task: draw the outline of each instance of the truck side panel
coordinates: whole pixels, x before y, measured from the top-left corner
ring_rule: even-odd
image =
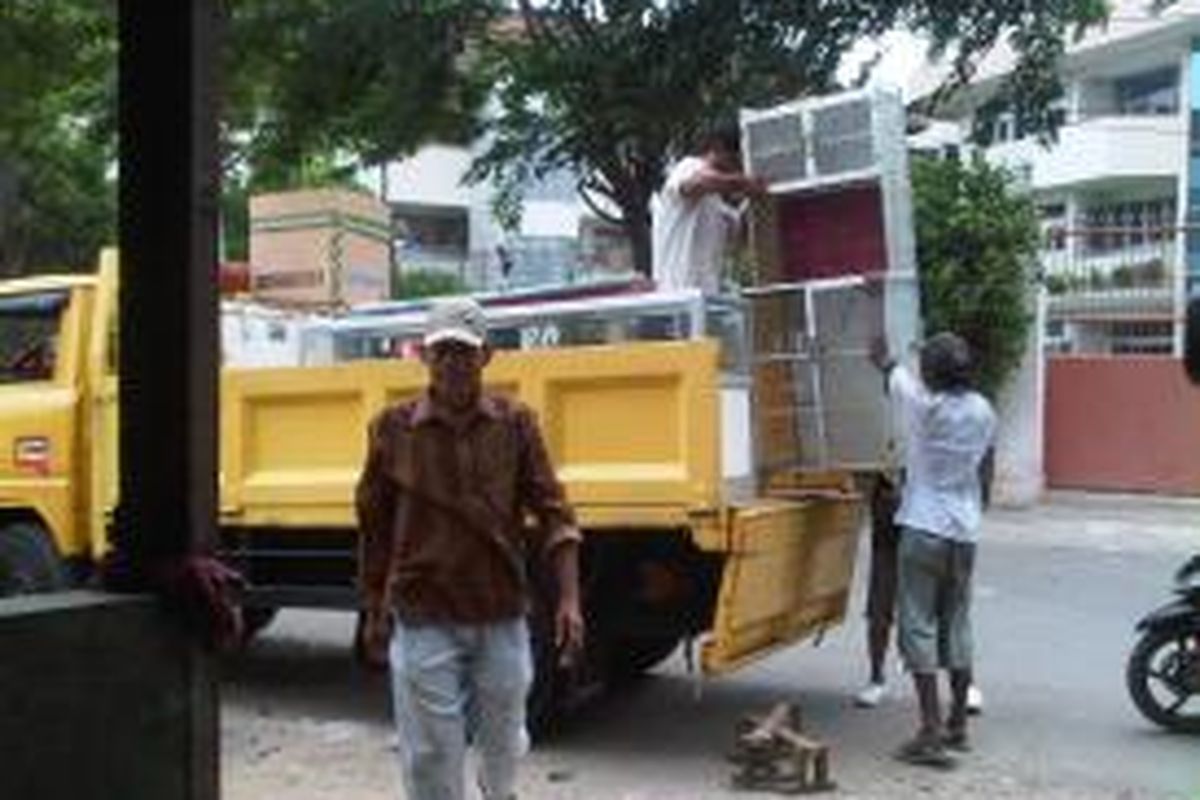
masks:
[[[643,515],[661,522],[686,523],[690,511],[717,508],[721,502],[716,344],[711,342],[685,342],[497,354],[485,377],[492,390],[518,397],[538,412],[552,457],[585,526],[630,525]],[[415,361],[353,363],[331,367],[226,372],[222,390],[222,520],[238,526],[307,527],[353,527],[352,490],[362,464],[367,423],[385,405],[418,395],[427,381],[423,366]]]
[[[715,607],[687,610],[711,630],[702,655],[705,672],[723,672],[838,623],[844,617],[852,576],[860,501],[857,495],[799,487],[797,496],[730,506],[721,497],[719,386],[715,345],[702,341],[499,354],[484,376],[493,390],[521,398],[539,414],[550,452],[594,548],[605,550],[601,566],[627,563],[632,571],[611,583],[610,596],[593,599],[614,618],[604,620],[611,634],[627,635],[635,619],[622,619],[620,598],[655,588],[636,584],[643,561],[673,574],[684,566],[654,553],[650,543],[679,530],[697,551],[689,563],[708,564],[701,551],[715,559]],[[338,547],[335,530],[353,530],[353,487],[361,468],[368,422],[386,404],[417,396],[426,383],[424,367],[413,361],[359,362],[334,367],[227,372],[223,386],[223,522],[238,535],[229,541],[240,557],[276,552],[277,568],[261,562],[257,574],[267,596],[287,603],[286,553],[304,551],[313,570]],[[692,623],[679,620],[667,633],[689,629]],[[699,592],[703,576],[687,574]],[[326,602],[309,593],[304,603]]]

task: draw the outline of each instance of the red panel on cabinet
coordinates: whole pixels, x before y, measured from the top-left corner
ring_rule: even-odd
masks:
[[[825,192],[790,195],[779,198],[778,221],[784,280],[799,281],[883,272],[887,270],[887,261],[881,192],[876,184]]]

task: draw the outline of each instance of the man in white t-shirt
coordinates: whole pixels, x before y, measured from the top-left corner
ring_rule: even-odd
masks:
[[[717,128],[702,140],[699,153],[682,158],[670,170],[661,191],[652,204],[652,275],[660,291],[696,288],[714,294],[721,292],[722,274],[729,240],[738,228],[743,207],[734,207],[727,199],[760,194],[766,189],[761,180],[747,176],[739,170],[740,152],[738,128]]]
[[[904,465],[905,476],[895,522],[900,527],[897,590],[900,651],[914,681],[920,707],[920,727],[916,736],[897,751],[897,757],[910,762],[943,767],[953,763],[945,749],[967,750],[967,694],[973,678],[973,646],[970,608],[976,547],[983,503],[980,468],[995,436],[996,417],[988,400],[971,389],[971,360],[968,345],[956,334],[942,333],[928,339],[921,348],[919,378],[889,358],[882,340],[873,346],[872,358],[887,375],[888,391],[899,408],[905,443]],[[952,703],[944,723],[941,715],[937,683],[939,669],[949,673]]]
[[[896,618],[900,529],[896,516],[900,508],[905,459],[904,434],[906,428],[904,398],[889,395],[889,428],[891,432],[880,471],[867,477],[871,542],[866,601],[867,644],[870,672],[870,682],[855,695],[855,704],[861,708],[873,708],[881,704],[889,694],[885,667],[889,643]],[[968,689],[966,702],[968,714],[981,714],[983,710],[983,694],[973,681]],[[980,478],[984,507],[987,508],[991,465],[990,450],[982,465]]]

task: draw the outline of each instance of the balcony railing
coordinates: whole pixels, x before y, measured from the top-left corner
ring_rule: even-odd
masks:
[[[1049,315],[1059,319],[1171,319],[1176,311],[1178,241],[1185,230],[1172,226],[1140,227],[1094,227],[1079,229],[1054,228],[1047,231],[1041,258],[1041,274],[1049,295]]]
[[[987,150],[988,159],[1027,172],[1030,187],[1041,190],[1075,185],[1108,182],[1124,179],[1175,178],[1187,165],[1181,145],[1188,132],[1182,116],[1140,116],[1105,116],[1090,118],[1067,124],[1059,130],[1057,143],[1044,148],[1033,137],[996,143]]]

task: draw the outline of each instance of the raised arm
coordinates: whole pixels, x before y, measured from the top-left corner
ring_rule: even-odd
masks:
[[[885,386],[907,429],[911,431],[918,415],[931,402],[928,393],[921,381],[907,368],[890,355],[885,341],[881,336],[872,342],[870,350],[871,361],[883,372],[885,379]]]
[[[709,193],[748,195],[759,195],[765,192],[765,184],[761,179],[749,176],[739,172],[727,172],[705,165],[681,182],[679,186],[680,194],[689,199],[694,199]]]

